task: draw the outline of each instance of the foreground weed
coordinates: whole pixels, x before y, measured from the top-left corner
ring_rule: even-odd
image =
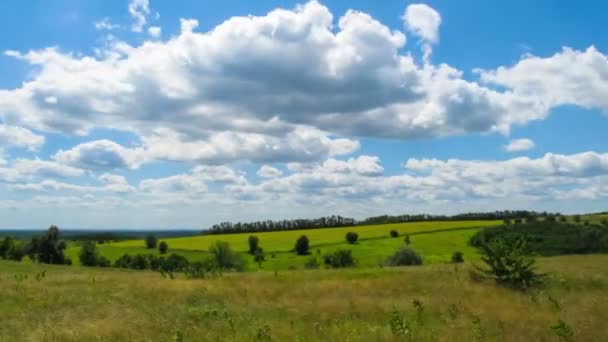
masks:
[[[472,326],[474,338],[475,341],[483,341],[484,339],[485,332],[481,324],[481,320],[478,316],[474,316],[472,323]]]
[[[550,303],[551,303],[554,310],[558,311],[562,308],[561,307],[559,300],[551,296],[548,296],[548,299]]]
[[[257,332],[255,336],[255,341],[265,342],[269,342],[272,341],[271,334],[271,327],[267,324],[263,326],[259,328],[258,328]]]
[[[419,325],[422,325],[423,323],[423,319],[424,305],[422,301],[416,298],[415,297],[412,301],[412,306],[413,304],[416,314],[416,320]]]
[[[396,336],[408,336],[411,334],[411,330],[410,325],[403,313],[399,311],[395,308],[393,311],[389,324],[390,324],[391,332]]]
[[[174,339],[173,337],[174,342],[182,342],[184,341],[182,333],[178,330],[176,330],[174,334]]]
[[[551,326],[552,331],[560,338],[563,340],[568,341],[572,341],[574,337],[574,331],[571,326],[566,323],[562,319],[558,320],[557,324],[553,326]]]

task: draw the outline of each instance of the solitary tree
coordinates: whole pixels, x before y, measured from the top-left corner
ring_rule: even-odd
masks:
[[[357,242],[358,238],[358,234],[354,232],[348,232],[346,235],[346,239],[348,243],[353,244]]]
[[[398,237],[399,235],[398,231],[396,230],[391,230],[390,232],[390,236],[394,238]]]
[[[259,247],[259,240],[257,236],[250,235],[248,239],[249,249],[249,253],[253,256]]]
[[[305,255],[308,254],[309,248],[309,242],[308,238],[304,235],[301,236],[301,237],[297,239],[295,246],[295,250],[297,254],[301,255]]]
[[[79,257],[80,263],[84,266],[97,266],[97,261],[99,257],[95,242],[93,241],[83,241],[81,249],[79,253]]]
[[[153,249],[157,247],[158,240],[156,236],[152,234],[150,234],[146,237],[145,242],[145,244],[146,248],[151,249]]]
[[[165,241],[161,241],[159,244],[158,249],[159,247],[159,252],[162,254],[166,254],[168,251],[168,245]]]
[[[66,242],[59,239],[60,234],[58,226],[51,226],[45,234],[41,236],[32,238],[26,247],[26,252],[30,257],[32,259],[42,263],[53,264],[68,264],[72,262],[65,257],[64,252],[67,246]]]

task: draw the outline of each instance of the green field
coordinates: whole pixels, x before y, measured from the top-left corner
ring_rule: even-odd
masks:
[[[453,251],[460,251],[465,254],[465,258],[473,260],[478,258],[476,249],[468,245],[469,237],[483,227],[499,225],[502,221],[442,221],[438,222],[420,222],[365,226],[288,231],[198,236],[163,239],[169,244],[170,252],[183,255],[192,261],[201,260],[206,256],[209,246],[216,241],[227,241],[232,248],[244,254],[249,269],[257,269],[247,251],[249,234],[259,237],[261,247],[265,250],[267,260],[262,267],[269,270],[295,268],[301,268],[311,256],[321,256],[337,249],[351,249],[360,267],[377,266],[404,244],[403,239],[406,234],[410,234],[411,246],[422,255],[425,263],[437,263],[449,261]],[[125,254],[151,253],[158,254],[158,251],[145,249],[143,240],[128,240],[120,242],[103,244],[98,246],[100,253],[112,261]],[[310,256],[299,256],[292,252],[296,239],[304,234],[310,239]],[[350,231],[359,233],[359,243],[349,245],[345,240],[345,234]],[[73,243],[68,249],[67,254],[77,264],[79,247]],[[391,230],[396,230],[401,234],[397,239],[389,236]]]
[[[399,341],[390,328],[392,313],[396,310],[402,314],[408,327],[404,340],[434,341],[559,341],[557,325],[560,320],[571,330],[575,341],[602,341],[608,334],[608,255],[587,255],[539,258],[540,270],[551,273],[544,288],[531,292],[521,292],[498,286],[489,281],[477,282],[469,279],[470,264],[453,265],[437,264],[418,267],[295,271],[264,271],[226,274],[222,277],[197,280],[163,278],[156,272],[61,266],[0,261],[0,341],[175,341],[178,335],[185,341],[254,341],[269,337],[274,341]],[[412,303],[415,298],[424,305],[418,315]]]

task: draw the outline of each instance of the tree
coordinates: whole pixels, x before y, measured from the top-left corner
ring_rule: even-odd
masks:
[[[167,242],[163,241],[162,240],[159,244],[158,248],[160,253],[162,254],[166,254],[168,251],[168,246]]]
[[[44,235],[32,238],[26,247],[26,252],[30,257],[32,259],[41,263],[54,264],[71,264],[71,260],[66,258],[64,252],[67,246],[66,242],[59,239],[60,235],[59,227],[52,225]]]
[[[24,251],[20,244],[16,240],[11,237],[7,236],[0,244],[0,258],[8,260],[21,261],[24,255]]]
[[[410,237],[409,234],[405,236],[404,241],[406,245],[410,245],[411,243]]]
[[[221,241],[217,241],[209,247],[209,251],[212,256],[212,259],[215,265],[219,269],[230,269],[241,270],[243,267],[243,262],[239,254],[232,251],[228,243]]]
[[[526,246],[527,242],[525,238],[520,238],[513,241],[507,241],[502,239],[496,240],[490,243],[485,243],[481,245],[483,255],[482,260],[487,267],[483,268],[476,266],[477,274],[487,278],[493,279],[498,283],[507,285],[522,289],[525,289],[542,282],[543,274],[537,274],[534,267],[535,261],[533,258],[526,255]]]
[[[262,248],[259,247],[255,250],[254,255],[254,260],[257,264],[258,263],[259,268],[261,268],[262,262],[266,261],[265,260],[265,256],[264,252]]]
[[[157,246],[158,240],[156,236],[152,234],[150,234],[146,237],[145,242],[145,244],[146,248],[151,249],[155,249]]]
[[[83,241],[81,249],[79,253],[79,257],[80,263],[84,266],[97,266],[98,258],[99,260],[99,255],[94,241]]]
[[[352,267],[355,266],[355,260],[352,255],[351,250],[342,249],[336,251],[333,253],[324,256],[324,262],[325,264],[334,268]]]
[[[248,239],[249,250],[249,254],[254,255],[259,247],[259,240],[257,236],[250,235]]]
[[[396,230],[391,230],[390,232],[390,236],[394,238],[398,237],[399,235],[398,231]]]
[[[358,238],[358,234],[354,232],[348,232],[346,235],[346,239],[348,243],[353,244],[357,242]]]
[[[574,215],[573,218],[574,222],[579,223],[581,222],[581,215]]]
[[[295,246],[295,250],[298,255],[304,255],[308,254],[309,248],[309,241],[307,237],[308,236],[302,235],[301,237],[297,239]]]

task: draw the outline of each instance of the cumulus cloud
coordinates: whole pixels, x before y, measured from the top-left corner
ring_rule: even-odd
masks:
[[[32,160],[28,159],[18,159],[4,166],[0,167],[0,182],[21,182],[34,179],[49,178],[70,178],[83,176],[85,175],[85,171],[70,166],[57,163],[53,161],[48,161],[36,159]]]
[[[66,151],[62,150],[58,151],[53,157],[54,160],[60,163],[73,166],[84,169],[95,170],[109,170],[125,168],[133,169],[139,167],[143,161],[142,151],[139,149],[130,149],[109,140],[98,140],[78,145],[71,149]]]
[[[266,178],[273,178],[281,176],[283,173],[282,171],[278,169],[268,165],[264,165],[260,167],[256,173],[259,177]]]
[[[147,17],[150,15],[149,0],[131,0],[128,6],[128,10],[130,15],[134,21],[131,28],[135,32],[141,32],[143,28],[147,23]]]
[[[403,18],[406,29],[421,39],[423,46],[424,58],[428,63],[432,49],[432,45],[437,43],[439,40],[439,27],[441,23],[441,17],[439,13],[428,5],[422,4],[412,4],[407,6],[406,10],[402,17]]]
[[[37,150],[44,144],[45,140],[44,136],[38,135],[27,129],[20,127],[7,125],[0,123],[0,147],[11,146],[23,147],[33,151]]]
[[[506,145],[505,146],[505,150],[508,152],[517,152],[526,151],[531,149],[534,148],[535,144],[532,140],[525,138],[521,139],[516,139],[512,140]]]
[[[155,38],[159,38],[161,35],[162,31],[161,27],[155,26],[148,28],[148,33],[151,37]]]

